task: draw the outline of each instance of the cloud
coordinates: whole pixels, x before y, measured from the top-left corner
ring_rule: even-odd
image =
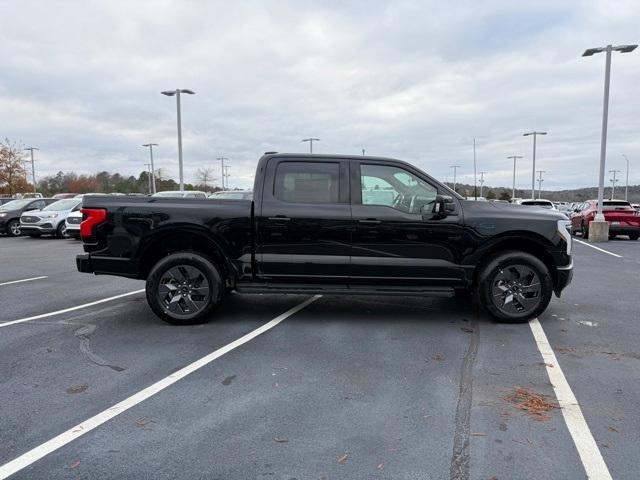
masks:
[[[529,4],[505,1],[443,3],[418,1],[380,2],[282,2],[119,1],[85,2],[6,1],[0,25],[0,135],[38,146],[37,175],[51,174],[61,169],[89,173],[106,169],[128,175],[141,171],[149,153],[141,145],[150,141],[161,144],[155,151],[155,164],[177,178],[175,100],[159,94],[162,89],[192,88],[197,95],[183,97],[183,137],[186,181],[192,181],[199,166],[219,166],[216,156],[230,157],[231,186],[250,187],[257,158],[265,151],[306,151],[301,139],[311,135],[322,138],[313,151],[328,153],[366,153],[404,158],[443,180],[450,178],[450,165],[459,164],[459,181],[472,182],[472,138],[478,138],[478,171],[486,171],[487,185],[511,185],[511,163],[507,155],[525,155],[519,166],[518,186],[530,185],[531,139],[521,134],[533,128],[550,132],[538,144],[538,167],[546,171],[545,188],[564,188],[597,184],[604,56],[580,57],[586,47],[637,41],[637,20],[640,8],[634,1],[584,3],[541,1]],[[640,52],[614,55],[607,168],[624,168],[623,152],[638,166],[630,174],[631,183],[640,183],[639,104]]]

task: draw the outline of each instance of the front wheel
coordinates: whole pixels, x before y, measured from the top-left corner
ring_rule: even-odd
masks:
[[[508,323],[521,323],[538,316],[546,309],[552,297],[553,285],[549,270],[544,263],[534,256],[524,252],[511,251],[492,258],[480,271],[477,287],[477,294],[484,308],[497,320]]]
[[[58,238],[63,238],[65,237],[66,229],[66,221],[63,220],[57,227],[55,237]]]
[[[146,294],[147,300],[154,313],[166,322],[176,325],[184,325],[202,323],[208,320],[207,315],[220,303],[224,291],[224,287],[220,273],[216,265],[208,258],[196,253],[188,252],[181,252],[166,256],[153,267],[147,279],[146,286]]]
[[[19,220],[11,220],[8,224],[6,229],[7,233],[7,235],[13,237],[22,235],[21,234],[20,225]]]
[[[583,239],[588,239],[589,233],[589,227],[583,223],[581,225],[581,231]]]

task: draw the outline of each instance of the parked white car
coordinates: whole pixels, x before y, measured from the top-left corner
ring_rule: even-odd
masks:
[[[82,221],[83,215],[80,210],[77,210],[70,212],[65,221],[66,225],[66,230],[65,232],[66,236],[75,238],[76,239],[80,239],[80,225]]]
[[[40,211],[30,212],[23,213],[20,218],[20,229],[23,234],[33,237],[37,237],[48,234],[58,238],[64,238],[66,230],[66,217],[73,211],[79,210],[82,202],[82,198],[72,198],[68,199],[63,199],[50,204]]]
[[[197,198],[202,199],[207,198],[207,193],[200,191],[164,191],[162,192],[158,192],[152,195],[152,197],[160,197],[181,198]]]

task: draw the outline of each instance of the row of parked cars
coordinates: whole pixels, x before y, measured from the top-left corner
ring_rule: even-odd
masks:
[[[51,235],[58,238],[69,237],[80,238],[80,226],[82,219],[81,207],[83,194],[59,194],[59,198],[30,198],[14,199],[0,204],[0,232],[10,236],[27,235],[33,237],[39,237],[43,235]],[[221,191],[208,196],[203,192],[186,191],[182,192],[160,192],[154,195],[158,197],[207,198],[222,200],[240,200],[252,198],[252,191]],[[89,195],[107,195],[105,194],[85,194]]]

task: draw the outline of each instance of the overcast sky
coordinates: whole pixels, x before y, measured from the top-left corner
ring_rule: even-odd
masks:
[[[511,186],[512,164],[507,155],[522,155],[516,185],[530,187],[532,140],[521,135],[532,128],[550,132],[538,141],[538,167],[547,171],[544,187],[555,189],[596,185],[598,169],[605,55],[581,58],[586,47],[640,42],[640,3],[636,1],[421,1],[276,1],[272,2],[122,1],[83,2],[3,0],[0,21],[0,136],[39,147],[36,175],[53,174],[59,170],[92,173],[102,170],[138,175],[149,156],[141,143],[157,142],[156,166],[178,179],[175,99],[160,95],[161,89],[190,88],[197,94],[183,97],[183,146],[186,181],[194,181],[197,167],[219,167],[216,156],[230,157],[230,186],[251,187],[256,161],[264,151],[299,152],[309,149],[300,139],[310,136],[319,137],[314,152],[383,155],[409,160],[441,180],[451,180],[450,165],[459,164],[459,181],[473,182],[472,138],[477,138],[478,171],[486,171],[487,184]],[[630,184],[640,184],[640,51],[613,56],[607,168],[625,170],[624,153],[631,161]]]

